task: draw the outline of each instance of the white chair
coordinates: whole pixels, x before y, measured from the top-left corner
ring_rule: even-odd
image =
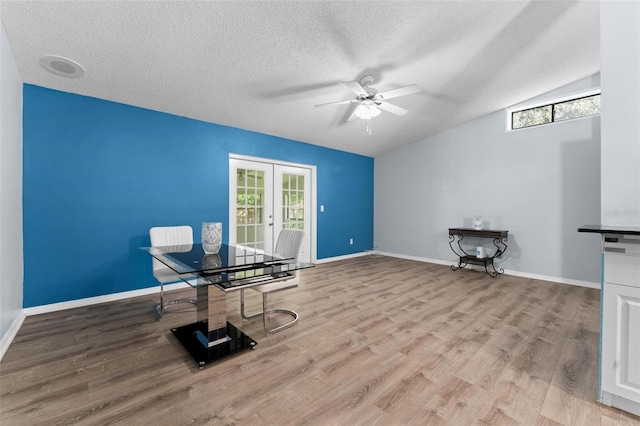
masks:
[[[286,309],[268,309],[267,302],[267,295],[271,293],[287,290],[297,287],[300,281],[299,272],[296,270],[291,277],[284,279],[276,279],[269,283],[249,288],[252,290],[262,293],[263,304],[261,312],[249,315],[245,315],[244,302],[244,289],[240,290],[241,313],[243,319],[246,320],[258,316],[262,316],[264,331],[268,334],[277,332],[293,326],[298,320],[298,315],[295,311]],[[285,258],[293,258],[298,259],[300,254],[305,235],[305,231],[296,229],[283,229],[279,234],[275,249],[275,253]],[[267,329],[267,314],[273,314],[275,313],[287,314],[293,317],[292,321],[271,329]]]
[[[152,247],[162,247],[175,246],[175,248],[167,250],[167,252],[189,251],[184,248],[189,247],[193,244],[193,232],[191,226],[171,226],[169,227],[152,227],[150,230],[150,241]],[[180,282],[184,282],[177,273],[153,257],[153,274],[155,278],[160,284],[160,304],[155,306],[154,311],[157,318],[161,318],[167,306],[182,303],[198,304],[195,299],[180,299],[164,302],[164,284]]]

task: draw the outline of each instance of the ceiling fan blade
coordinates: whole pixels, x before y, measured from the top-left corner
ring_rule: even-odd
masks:
[[[351,103],[359,102],[358,100],[354,99],[350,100],[340,101],[327,103],[319,104],[315,105],[316,108],[332,105],[348,104]]]
[[[413,84],[414,85],[405,86],[400,88],[394,89],[387,91],[378,93],[376,96],[377,99],[389,99],[421,92],[421,89],[417,85]]]
[[[343,84],[349,88],[352,91],[359,96],[367,97],[369,95],[359,82],[353,81],[343,81]]]
[[[409,111],[405,109],[389,103],[385,102],[376,102],[376,105],[378,108],[394,114],[400,116],[402,116],[408,113]]]

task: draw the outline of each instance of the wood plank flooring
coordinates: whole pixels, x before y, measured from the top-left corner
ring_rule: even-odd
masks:
[[[493,279],[483,273],[401,259],[373,255],[318,265],[303,272],[299,289],[272,295],[272,304],[299,311],[300,323],[282,332],[265,337],[258,319],[242,323],[237,293],[228,295],[229,319],[259,342],[257,348],[199,370],[168,329],[195,321],[195,310],[191,305],[177,306],[159,322],[153,318],[152,307],[158,297],[147,296],[28,317],[0,364],[0,424],[5,425],[201,425],[206,424],[257,425],[640,425],[640,418],[596,403],[598,364],[599,290],[506,276]],[[259,309],[259,294],[249,291],[249,310]],[[186,297],[194,290],[182,290],[170,296]]]

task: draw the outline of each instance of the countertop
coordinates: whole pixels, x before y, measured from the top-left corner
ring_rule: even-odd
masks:
[[[640,226],[620,226],[598,225],[585,225],[578,228],[578,232],[606,234],[636,235],[640,235]]]

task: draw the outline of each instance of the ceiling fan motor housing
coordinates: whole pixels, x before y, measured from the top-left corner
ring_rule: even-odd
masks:
[[[360,101],[367,99],[373,100],[378,93],[379,92],[375,89],[369,86],[374,80],[373,76],[371,75],[366,75],[362,77],[361,77],[359,81],[360,84],[364,90],[365,90],[368,95],[367,97],[360,96]]]
[[[359,81],[360,85],[366,88],[374,81],[374,79],[372,75],[366,75],[362,77],[361,77]]]

